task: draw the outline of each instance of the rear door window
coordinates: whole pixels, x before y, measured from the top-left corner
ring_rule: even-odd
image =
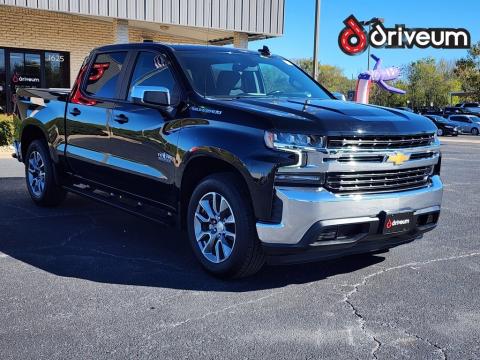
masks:
[[[97,55],[88,75],[86,90],[88,94],[96,97],[108,99],[113,99],[116,97],[117,91],[121,77],[120,76],[127,56],[127,52],[110,52],[108,53],[101,53]]]

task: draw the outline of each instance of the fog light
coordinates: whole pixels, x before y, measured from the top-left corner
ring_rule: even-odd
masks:
[[[334,240],[337,238],[338,232],[338,227],[333,227],[322,230],[322,232],[318,235],[317,240],[318,241],[325,241]]]

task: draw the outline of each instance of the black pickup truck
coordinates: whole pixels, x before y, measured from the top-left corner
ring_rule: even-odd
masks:
[[[163,223],[174,224],[186,230],[196,257],[208,271],[223,277],[241,277],[257,272],[266,261],[273,264],[306,262],[360,253],[381,251],[416,239],[436,226],[440,211],[443,187],[439,177],[441,157],[435,126],[427,118],[399,110],[340,101],[290,61],[271,54],[267,47],[256,52],[222,47],[146,43],[107,46],[95,49],[86,59],[71,90],[51,89],[22,89],[18,91],[17,111],[22,123],[15,156],[24,163],[28,190],[34,202],[42,207],[61,204],[67,192],[79,194]]]

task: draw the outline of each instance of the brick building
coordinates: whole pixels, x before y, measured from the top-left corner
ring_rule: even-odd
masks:
[[[231,44],[238,47],[247,47],[249,40],[279,36],[283,34],[284,0],[0,0],[0,112],[12,110],[12,99],[17,87],[70,87],[84,58],[92,48],[106,44],[115,43],[153,41],[173,43],[189,43],[222,45]]]

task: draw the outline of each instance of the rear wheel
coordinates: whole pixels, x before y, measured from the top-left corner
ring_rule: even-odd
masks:
[[[197,186],[192,195],[189,203],[187,216],[189,241],[197,258],[206,270],[219,277],[238,278],[248,276],[258,272],[265,262],[265,257],[256,233],[253,211],[245,185],[234,174],[224,173],[210,176],[206,178]]]
[[[437,135],[439,136],[443,136],[444,132],[443,133],[443,129],[439,128],[437,131]]]
[[[472,135],[478,136],[479,134],[479,129],[475,128],[474,127],[471,131]]]
[[[55,183],[53,164],[46,146],[41,140],[35,140],[28,147],[25,160],[25,172],[27,188],[33,201],[40,206],[57,206],[65,199],[66,191]]]

